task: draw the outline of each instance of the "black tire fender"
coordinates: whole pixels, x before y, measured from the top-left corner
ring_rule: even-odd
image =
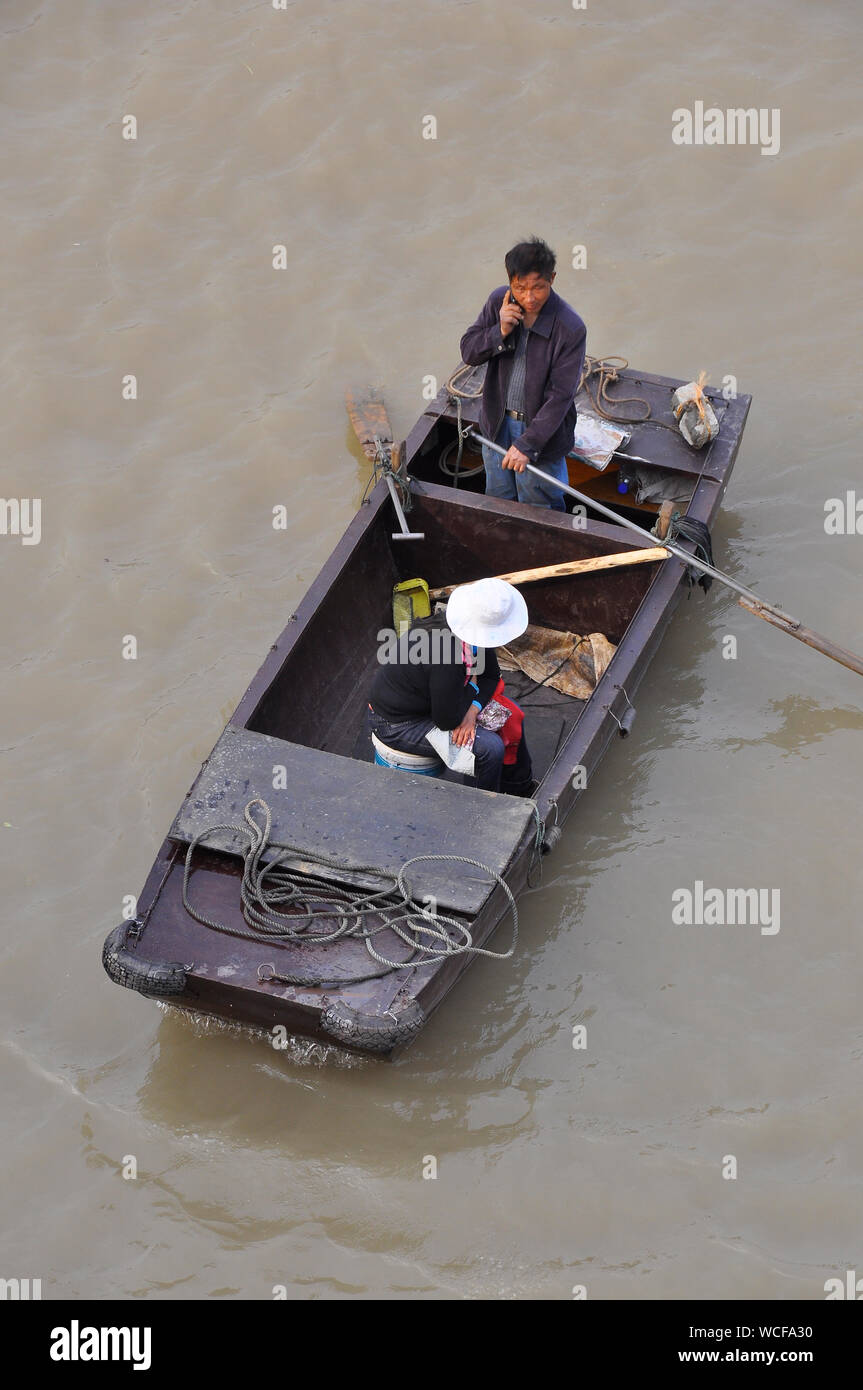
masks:
[[[543,837],[541,847],[542,853],[550,853],[557,847],[562,837],[562,826],[555,824],[543,831]]]
[[[380,1016],[362,1013],[340,1000],[331,1004],[321,1015],[321,1027],[341,1043],[366,1051],[385,1053],[410,1040],[417,1034],[426,1022],[425,1013],[416,1001],[412,1001],[397,1015],[385,1014]]]
[[[102,953],[102,964],[110,979],[118,984],[152,998],[162,998],[180,995],[187,989],[186,967],[182,963],[154,961],[142,958],[128,949],[128,941],[131,930],[136,924],[131,921],[123,921],[106,938]]]

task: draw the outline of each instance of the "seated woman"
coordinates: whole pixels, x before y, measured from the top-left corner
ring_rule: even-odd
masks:
[[[513,795],[529,795],[532,788],[531,763],[523,731],[521,710],[502,696],[503,686],[495,649],[523,633],[528,623],[527,607],[520,593],[507,582],[492,578],[457,587],[449,598],[445,614],[414,622],[402,636],[379,646],[379,664],[370,691],[368,727],[386,745],[401,752],[430,754],[434,751],[426,735],[435,728],[450,732],[453,745],[472,748],[475,760],[475,776],[465,779],[472,786]],[[483,726],[479,714],[491,704],[505,704],[509,714],[499,733]],[[496,724],[501,724],[502,713],[498,708]]]

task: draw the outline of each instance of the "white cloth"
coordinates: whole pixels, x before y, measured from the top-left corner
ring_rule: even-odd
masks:
[[[460,746],[453,743],[450,732],[442,730],[436,727],[432,727],[425,736],[437,754],[449,769],[457,773],[475,776],[475,757],[471,746]]]

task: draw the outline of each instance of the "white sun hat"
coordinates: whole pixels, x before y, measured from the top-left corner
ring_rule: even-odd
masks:
[[[457,587],[449,598],[446,610],[446,622],[451,631],[463,641],[478,647],[493,648],[505,644],[523,633],[529,622],[527,606],[521,594],[510,584],[498,578],[488,578]]]

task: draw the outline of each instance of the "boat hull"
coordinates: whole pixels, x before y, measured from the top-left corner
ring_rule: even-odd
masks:
[[[386,622],[393,584],[421,574],[431,586],[462,582],[528,565],[551,564],[638,547],[631,533],[607,521],[545,511],[483,496],[478,484],[457,489],[435,478],[433,458],[455,431],[453,404],[441,396],[420,419],[406,442],[413,483],[412,530],[425,531],[426,541],[392,542],[393,516],[387,488],[378,482],[270,650],[225,728],[239,738],[275,740],[289,762],[294,748],[315,750],[346,778],[363,751],[364,694],[375,666],[375,635]],[[285,1032],[373,1057],[393,1058],[412,1041],[477,955],[471,950],[352,983],[341,982],[361,970],[366,948],[356,940],[342,946],[284,946],[251,935],[240,906],[241,856],[202,844],[191,851],[177,820],[163,843],[137,904],[137,917],[108,937],[105,967],[114,981],[185,1009],[258,1028],[278,1042]],[[686,587],[684,564],[671,556],[666,561],[532,584],[528,604],[546,625],[569,631],[577,610],[580,631],[603,631],[616,643],[616,652],[591,697],[577,708],[558,703],[534,722],[561,731],[545,745],[533,817],[500,845],[499,882],[489,880],[484,898],[461,912],[458,900],[448,908],[469,932],[474,947],[487,947],[517,898],[538,874],[541,850],[551,850],[611,742],[631,726],[634,698]],[[688,453],[683,461],[693,470],[694,491],[687,513],[710,526],[720,510],[748,412],[748,396],[726,403],[720,436],[697,464]],[[190,914],[183,902],[186,859],[190,861],[189,891],[201,915],[227,928],[217,932]],[[324,983],[278,982],[277,975],[335,976]],[[382,835],[393,840],[393,824],[372,796]],[[653,389],[668,395],[679,382],[649,377]],[[375,769],[377,779],[401,778],[407,774]],[[332,880],[351,883],[350,862]],[[183,806],[192,804],[209,758]],[[477,859],[482,859],[483,833],[477,832]],[[434,840],[433,806],[426,837]],[[417,799],[436,795],[418,787]]]

